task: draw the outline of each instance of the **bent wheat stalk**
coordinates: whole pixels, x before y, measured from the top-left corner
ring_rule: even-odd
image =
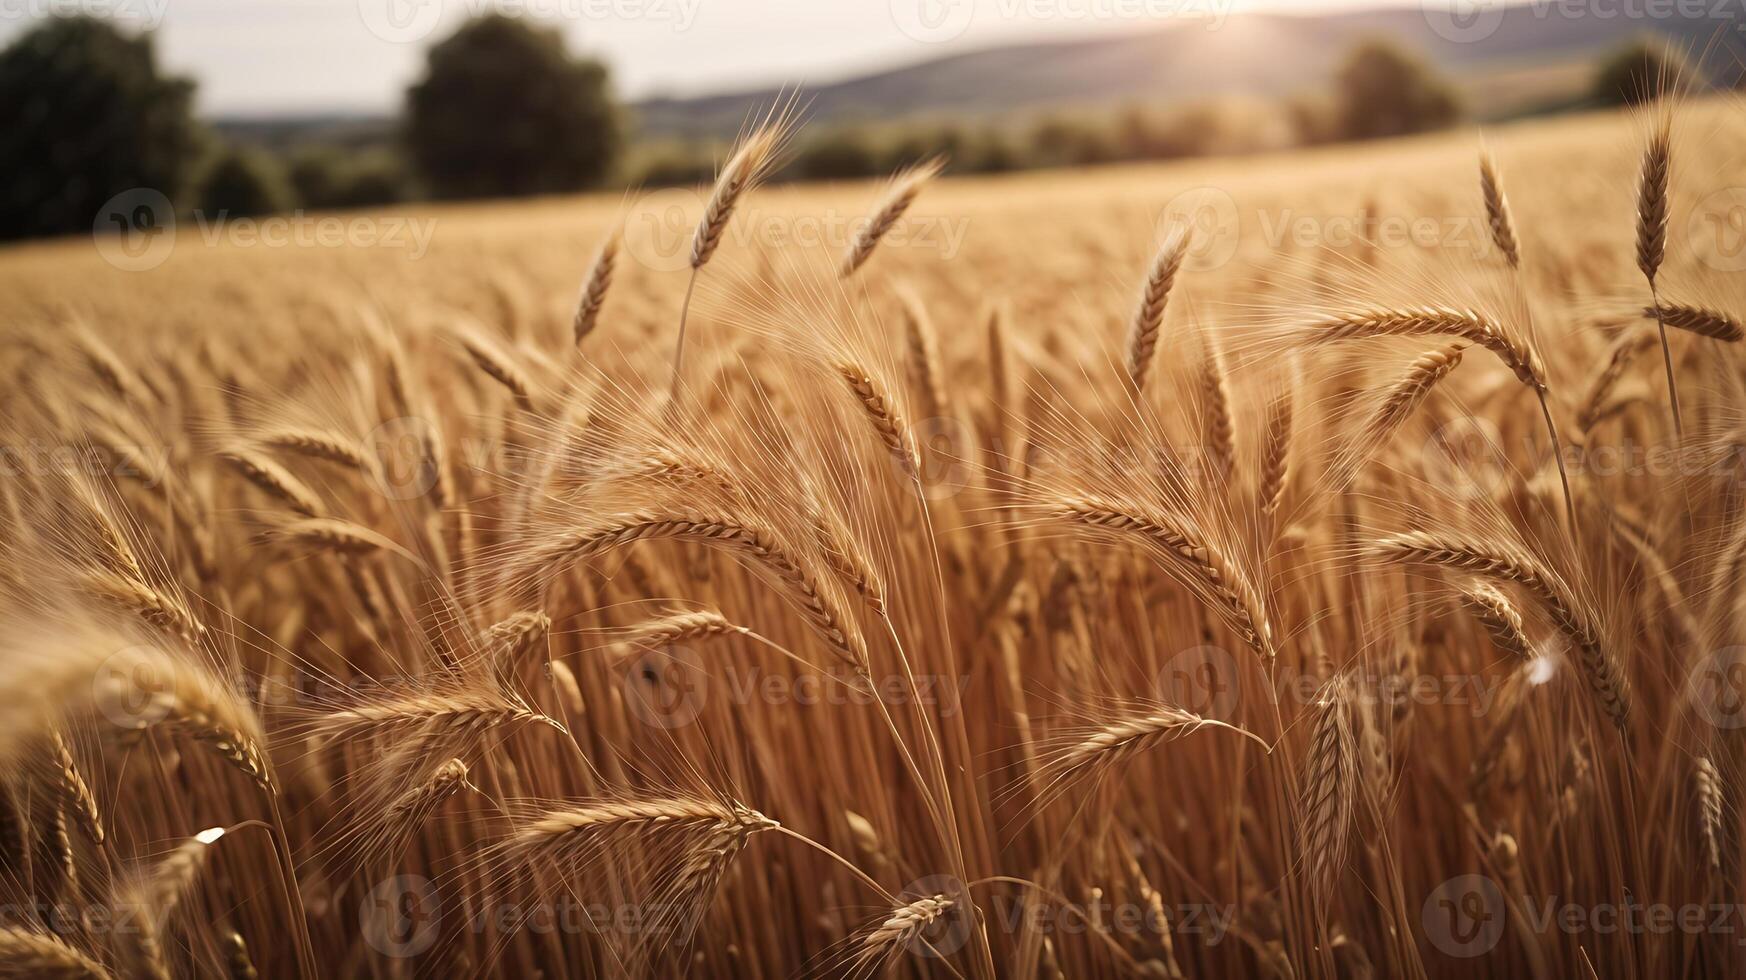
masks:
[[[1405,532],[1375,542],[1372,553],[1385,560],[1418,563],[1464,571],[1498,582],[1517,584],[1538,600],[1555,626],[1575,646],[1585,679],[1599,707],[1616,726],[1623,730],[1628,719],[1631,688],[1610,651],[1605,647],[1595,612],[1571,590],[1564,580],[1535,557],[1513,546],[1493,541],[1469,541],[1427,532]]]

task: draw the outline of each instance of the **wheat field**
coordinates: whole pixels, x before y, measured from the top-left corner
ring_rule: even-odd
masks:
[[[761,186],[790,121],[773,117],[744,136],[713,188],[181,229],[148,257],[85,238],[0,252],[6,468],[0,487],[1,976],[1397,977],[1742,976],[1741,779],[1746,774],[1744,473],[1746,133],[1737,101],[1698,102],[1254,159],[961,179],[923,162],[888,185]]]

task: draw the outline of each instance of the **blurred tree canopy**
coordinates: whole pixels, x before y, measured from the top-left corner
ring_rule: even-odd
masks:
[[[1598,70],[1592,94],[1598,102],[1608,105],[1634,105],[1649,101],[1675,88],[1686,74],[1687,68],[1682,58],[1664,43],[1643,39],[1631,43],[1616,51],[1604,61]]]
[[[134,188],[151,188],[178,203],[190,188],[204,143],[204,132],[191,115],[193,82],[160,74],[151,36],[124,34],[108,23],[82,17],[49,19],[25,32],[0,54],[0,105],[6,106],[6,135],[0,142],[0,239],[90,231],[103,205],[115,195]]]
[[[409,156],[434,196],[445,198],[530,195],[574,190],[599,185],[613,170],[621,145],[620,123],[610,98],[607,70],[598,62],[571,58],[558,32],[492,13],[469,22],[429,50],[426,76],[407,92],[405,136]]]
[[[1453,91],[1421,61],[1387,41],[1375,40],[1360,43],[1347,58],[1336,76],[1340,136],[1347,139],[1368,139],[1414,133],[1444,127],[1456,121],[1461,109]]]
[[[214,160],[204,178],[200,198],[201,209],[213,218],[232,218],[268,214],[289,209],[294,203],[293,190],[279,162],[261,151],[248,149],[227,149]]]

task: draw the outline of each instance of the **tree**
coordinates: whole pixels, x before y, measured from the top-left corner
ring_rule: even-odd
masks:
[[[410,158],[434,195],[446,198],[529,195],[573,190],[596,185],[609,175],[617,159],[621,141],[619,122],[610,97],[607,70],[597,62],[571,58],[556,29],[532,27],[521,21],[495,14],[473,19],[429,51],[426,76],[407,91],[406,140]]]
[[[174,203],[187,192],[205,139],[191,113],[193,82],[159,74],[151,35],[127,36],[106,23],[82,17],[47,20],[22,35],[0,54],[0,105],[6,106],[5,138],[0,141],[0,239],[90,231],[105,204],[116,195],[135,188],[155,189]]]
[[[227,150],[217,157],[206,174],[201,193],[201,208],[209,218],[216,219],[221,215],[230,218],[267,214],[287,210],[293,205],[293,192],[281,166],[272,158],[258,151],[237,148]]]
[[[1374,40],[1360,43],[1349,55],[1337,75],[1339,132],[1346,139],[1365,139],[1401,135],[1445,127],[1459,117],[1459,105],[1451,89],[1422,62],[1387,41]]]
[[[1678,85],[1687,68],[1677,53],[1663,44],[1648,40],[1638,40],[1618,49],[1600,65],[1593,87],[1593,97],[1601,103],[1608,105],[1633,105],[1652,100]]]

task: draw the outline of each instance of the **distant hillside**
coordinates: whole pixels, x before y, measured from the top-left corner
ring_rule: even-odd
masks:
[[[1282,95],[1323,85],[1348,49],[1361,38],[1387,37],[1417,51],[1467,88],[1479,117],[1508,115],[1522,108],[1515,84],[1484,84],[1487,78],[1563,76],[1566,88],[1581,77],[1569,69],[1651,27],[1694,50],[1704,50],[1716,33],[1716,21],[1705,19],[1566,18],[1547,5],[1509,7],[1497,28],[1482,39],[1460,43],[1437,34],[1420,8],[1371,10],[1321,16],[1246,15],[1229,18],[1218,31],[1190,22],[1108,38],[1005,46],[957,54],[806,89],[809,121],[817,123],[918,114],[970,115],[1114,101],[1164,102],[1224,95]],[[772,89],[694,98],[649,100],[634,106],[640,130],[647,135],[715,136],[733,134],[749,113],[780,95]],[[1738,65],[1742,58],[1723,55],[1712,60]],[[1567,98],[1571,92],[1551,89],[1549,99]],[[1746,49],[1738,40],[1729,39],[1740,56]]]

